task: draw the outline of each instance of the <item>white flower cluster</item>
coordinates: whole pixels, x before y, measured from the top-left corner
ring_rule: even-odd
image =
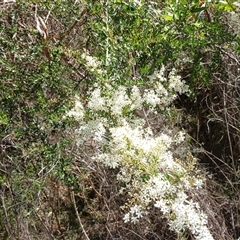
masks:
[[[130,109],[132,110],[141,109],[143,102],[144,101],[141,95],[140,91],[138,87],[134,85],[135,86],[132,86],[130,97],[131,101]]]
[[[154,137],[150,131],[143,128],[132,128],[126,123],[122,126],[109,129],[111,133],[110,152],[99,154],[95,159],[97,159],[107,166],[113,168],[119,167],[118,180],[126,183],[126,191],[131,191],[132,188],[136,189],[140,189],[138,195],[138,204],[131,207],[129,212],[125,214],[124,221],[126,222],[130,221],[135,223],[146,214],[146,208],[153,202],[155,207],[160,209],[163,214],[169,219],[169,224],[171,229],[179,233],[188,229],[192,232],[196,239],[213,239],[207,227],[207,217],[200,209],[199,205],[188,199],[188,197],[184,192],[190,189],[202,187],[202,182],[197,178],[188,176],[186,169],[174,160],[170,151],[168,151],[173,141],[168,135],[163,134],[158,137]],[[178,141],[183,140],[182,133],[176,140]]]
[[[100,88],[97,88],[90,93],[91,95],[90,100],[88,102],[88,108],[94,111],[100,111],[105,110],[106,104],[106,98],[104,98],[101,96],[101,92]]]
[[[79,123],[80,122],[83,120],[85,113],[84,107],[83,106],[81,102],[79,97],[77,96],[75,96],[75,105],[64,117],[64,118],[68,117],[72,117],[76,119]]]
[[[207,223],[206,216],[202,213],[198,204],[191,201],[185,193],[191,189],[196,190],[202,187],[202,182],[201,178],[190,175],[188,171],[188,164],[183,164],[178,160],[174,159],[171,150],[172,143],[178,144],[184,141],[184,133],[180,132],[173,138],[163,133],[155,136],[150,128],[145,127],[145,120],[137,121],[133,122],[132,117],[128,117],[129,112],[140,109],[147,106],[152,109],[159,105],[163,108],[169,105],[176,97],[177,92],[180,94],[188,92],[188,87],[173,70],[169,75],[167,79],[164,75],[165,71],[164,66],[160,71],[156,71],[150,76],[145,90],[140,90],[139,86],[133,86],[129,89],[123,85],[116,88],[105,83],[100,87],[96,86],[89,92],[85,110],[79,99],[76,99],[75,106],[72,110],[68,112],[67,116],[75,117],[80,123],[80,127],[77,131],[79,139],[78,144],[83,144],[90,139],[94,140],[95,146],[98,151],[92,160],[100,162],[106,166],[118,170],[117,180],[125,185],[120,191],[131,193],[133,206],[129,203],[130,210],[124,217],[125,222],[131,221],[135,223],[141,218],[147,215],[150,204],[160,209],[163,215],[168,218],[170,227],[177,232],[181,232],[185,230],[190,230],[196,239],[202,240],[209,239],[213,239],[207,227]],[[97,65],[93,63],[91,58],[85,58],[94,69]]]
[[[113,90],[113,88],[109,86],[108,87],[108,91],[112,94],[108,96],[101,96],[103,95],[101,92],[100,88],[97,88],[90,93],[90,98],[88,104],[89,109],[93,111],[104,111],[109,112],[113,115],[117,116],[121,116],[123,111],[124,107],[129,106],[132,102],[128,96],[126,92],[127,91],[126,87],[122,86],[120,86],[117,90]]]
[[[116,89],[110,85],[106,85],[105,89],[101,90],[101,88],[97,86],[92,90],[90,91],[89,95],[88,108],[94,111],[104,111],[110,113],[111,115],[120,117],[123,113],[123,111],[127,106],[131,112],[132,111],[140,109],[145,105],[151,108],[159,107],[163,110],[171,104],[176,98],[178,94],[188,93],[189,89],[185,82],[181,80],[180,76],[177,75],[175,70],[172,70],[167,79],[164,75],[165,69],[163,66],[160,71],[156,71],[149,77],[148,88],[146,88],[142,94],[138,86],[135,85],[131,86],[130,92],[131,93],[127,94],[127,87],[123,86],[120,86]]]
[[[137,223],[139,219],[139,218],[143,217],[143,216],[145,212],[141,210],[143,209],[142,208],[141,205],[133,205],[135,206],[131,207],[129,213],[128,213],[125,215],[123,220],[125,221],[123,222],[129,222],[130,220],[134,223]]]
[[[96,142],[95,146],[97,147],[101,147],[104,143],[105,145],[105,137],[106,129],[104,125],[105,120],[103,119],[98,119],[96,120],[90,120],[86,123],[82,124],[79,129],[76,130],[76,133],[78,137],[78,139],[77,143],[79,146],[83,144],[90,139]]]
[[[173,214],[175,215],[175,219],[170,221],[170,228],[180,233],[185,229],[189,229],[195,237],[196,240],[213,240],[213,238],[206,225],[207,223],[207,216],[200,210],[200,206],[196,203],[190,200],[189,202],[187,199],[187,195],[183,192],[179,192],[177,198],[174,199],[174,203],[171,204],[172,215]]]
[[[146,89],[144,93],[143,98],[148,105],[155,107],[158,105],[161,109],[163,109],[168,106],[176,99],[177,95],[177,93],[181,94],[186,93],[189,91],[188,85],[183,81],[182,81],[180,76],[175,73],[177,72],[173,69],[170,73],[168,78],[167,79],[164,75],[165,70],[164,66],[163,66],[160,71],[156,71],[151,75],[148,77],[150,81],[149,83],[151,87],[150,89]]]
[[[98,59],[94,57],[89,54],[87,50],[86,49],[84,53],[82,53],[81,57],[84,62],[84,64],[89,71],[93,73],[95,73],[102,74],[103,72],[101,68],[101,63],[97,60]]]
[[[164,215],[171,219],[169,222],[170,228],[178,233],[180,233],[186,229],[189,229],[193,234],[197,240],[214,240],[206,225],[207,223],[207,216],[202,212],[198,203],[191,201],[193,200],[188,200],[188,196],[182,191],[178,191],[175,198],[170,198],[166,199],[164,196],[157,200],[154,206],[160,209]],[[168,189],[166,186],[167,191],[171,193],[177,189],[172,189],[172,186],[168,186]],[[163,182],[158,188],[162,188]],[[163,191],[161,189],[160,193],[161,195]],[[171,216],[175,216],[172,218]]]
[[[111,98],[109,99],[108,104],[110,108],[110,112],[114,115],[116,115],[121,116],[124,108],[125,107],[131,104],[131,102],[126,92],[127,88],[123,86],[119,86],[119,88],[117,90],[113,91],[113,94]]]

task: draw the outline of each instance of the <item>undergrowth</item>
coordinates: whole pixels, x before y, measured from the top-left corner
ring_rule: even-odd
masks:
[[[240,144],[239,27],[239,3],[234,1],[65,1],[18,1],[0,2],[0,104],[0,239],[168,239],[201,239],[236,240],[240,238],[239,173]]]

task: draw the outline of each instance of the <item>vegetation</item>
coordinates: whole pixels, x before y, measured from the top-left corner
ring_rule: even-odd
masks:
[[[92,1],[88,0],[28,1],[19,0],[0,3],[0,153],[0,239],[150,239],[201,239],[236,240],[240,238],[239,171],[240,147],[240,60],[239,3],[233,0],[225,1],[174,1],[108,0]]]

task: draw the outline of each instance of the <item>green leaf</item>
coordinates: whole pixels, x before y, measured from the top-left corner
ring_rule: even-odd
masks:
[[[207,9],[209,8],[207,7],[203,7],[197,8],[194,7],[191,9],[191,13],[198,13]]]
[[[0,113],[0,124],[4,124],[4,125],[8,124],[9,120],[7,115],[5,113],[1,112]]]

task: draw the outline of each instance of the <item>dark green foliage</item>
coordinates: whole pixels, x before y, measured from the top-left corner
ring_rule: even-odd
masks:
[[[0,209],[1,219],[0,231],[4,234],[0,237],[7,238],[5,234],[12,235],[13,239],[21,239],[22,229],[17,229],[18,221],[23,221],[23,225],[27,222],[26,214],[32,215],[34,211],[33,205],[37,206],[39,195],[45,186],[46,179],[50,177],[52,171],[58,172],[57,177],[61,178],[60,174],[64,174],[59,163],[70,157],[66,157],[66,150],[67,142],[63,137],[65,128],[63,119],[73,87],[72,81],[70,77],[70,69],[61,62],[61,55],[55,51],[50,60],[44,55],[44,48],[49,43],[42,41],[40,34],[35,30],[34,13],[31,6],[22,8],[24,3],[17,5],[12,5],[5,9],[0,9],[3,22],[0,27],[0,60],[1,64],[0,71],[1,76],[0,85],[0,95],[1,109],[0,113],[1,167],[0,177],[1,181],[1,195],[4,200],[1,205],[4,207]],[[16,214],[19,218],[14,219],[10,214]],[[48,46],[54,50],[54,47]],[[9,228],[13,225],[13,229]]]

